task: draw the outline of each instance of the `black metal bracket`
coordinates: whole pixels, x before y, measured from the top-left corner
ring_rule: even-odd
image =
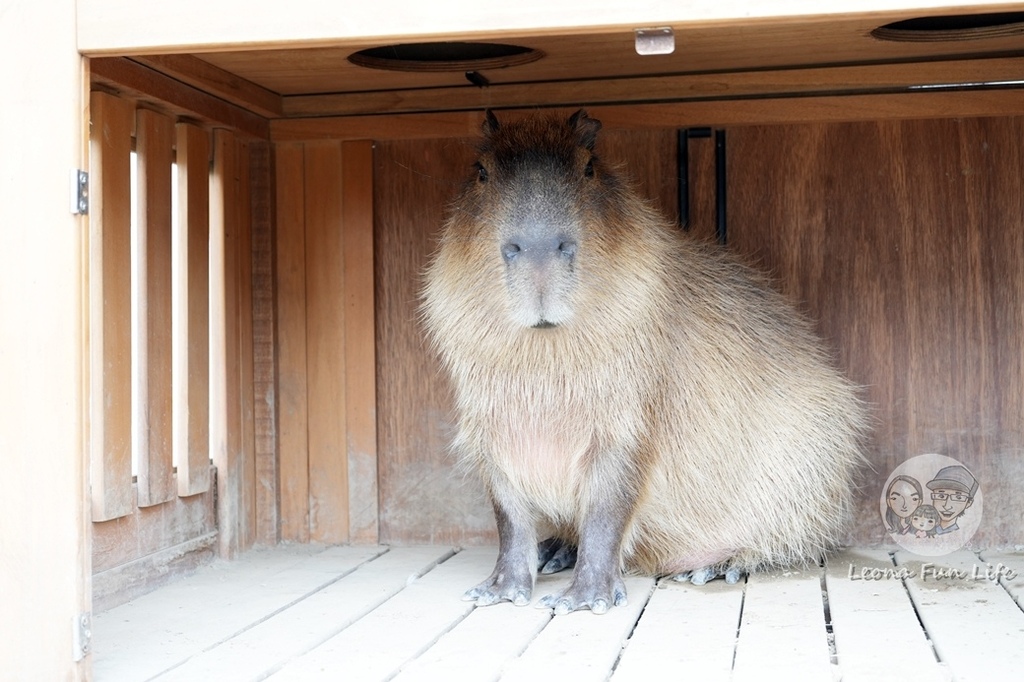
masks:
[[[689,140],[696,138],[712,138],[712,128],[688,128],[679,130],[677,136],[679,225],[684,231],[688,231],[690,227]],[[715,150],[716,200],[716,236],[719,243],[725,244],[727,239],[726,204],[726,136],[724,130],[714,130]]]

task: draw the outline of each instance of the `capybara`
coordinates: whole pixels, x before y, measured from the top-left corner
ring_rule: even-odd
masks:
[[[522,606],[530,601],[538,566],[538,541],[550,537],[578,552],[570,587],[539,602],[561,614],[586,607],[598,613],[625,602],[623,571],[652,575],[691,575],[695,583],[722,572],[734,582],[742,572],[816,560],[839,540],[850,509],[866,413],[855,388],[833,366],[811,326],[762,276],[719,247],[690,238],[658,213],[594,151],[600,123],[581,110],[568,118],[545,115],[501,123],[488,111],[474,175],[454,203],[425,276],[422,309],[425,326],[454,385],[459,425],[453,448],[481,474],[493,504],[499,538],[499,556],[492,575],[465,595],[481,605],[507,600]]]

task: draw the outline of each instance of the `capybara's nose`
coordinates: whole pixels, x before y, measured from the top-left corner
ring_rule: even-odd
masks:
[[[521,259],[525,259],[543,262],[552,259],[559,259],[571,262],[575,257],[578,247],[577,241],[564,235],[553,235],[535,236],[522,234],[514,236],[503,243],[501,247],[502,256],[507,265]]]

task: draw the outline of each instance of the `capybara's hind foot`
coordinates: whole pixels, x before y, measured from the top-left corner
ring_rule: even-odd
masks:
[[[553,574],[575,566],[577,555],[577,546],[558,538],[550,538],[538,543],[538,567],[541,574]]]
[[[743,574],[738,568],[730,567],[723,572],[718,569],[710,567],[705,567],[700,569],[685,572],[672,576],[672,579],[677,582],[689,582],[695,585],[703,585],[712,580],[720,576],[724,576],[726,584],[734,584],[738,583]]]

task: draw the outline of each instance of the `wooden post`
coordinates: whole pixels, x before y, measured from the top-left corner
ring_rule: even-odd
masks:
[[[87,218],[71,214],[68,176],[72,169],[87,169],[87,79],[84,62],[76,50],[76,1],[68,0],[41,3],[19,0],[4,3],[0,25],[0,50],[6,62],[0,78],[5,99],[0,141],[5,157],[0,193],[0,312],[0,459],[4,463],[0,484],[0,590],[4,622],[0,651],[3,678],[18,680],[83,680],[89,677],[90,659],[73,638],[82,617],[89,613],[89,533],[86,453],[86,280]]]
[[[348,541],[348,468],[346,458],[345,333],[344,288],[345,284],[342,217],[341,142],[316,142],[305,145],[306,308],[309,472],[310,541],[336,543]]]
[[[135,307],[138,332],[136,357],[138,365],[133,368],[135,394],[133,401],[133,437],[137,460],[138,506],[149,506],[168,501],[174,497],[171,417],[172,411],[171,306],[172,302],[171,225],[172,192],[171,175],[173,161],[174,121],[168,117],[153,111],[142,109],[137,112],[136,148],[138,163],[137,213],[135,233],[137,296]]]
[[[178,199],[179,203],[178,228],[174,242],[174,267],[176,275],[173,308],[173,435],[179,496],[188,496],[206,491],[210,484],[209,421],[209,170],[210,146],[208,133],[195,125],[179,122],[177,130]]]
[[[369,141],[343,142],[342,149],[342,210],[344,294],[345,404],[349,508],[349,533],[351,542],[378,543],[378,513],[374,277],[373,236],[373,143]]]
[[[130,155],[135,113],[135,103],[100,92],[91,95],[92,137],[92,185],[97,189],[92,194],[90,212],[90,422],[91,426],[90,457],[93,521],[103,521],[124,516],[132,511],[131,424],[131,320]]]
[[[221,557],[230,558],[252,544],[254,531],[254,473],[252,408],[251,273],[240,265],[247,260],[241,249],[248,247],[248,158],[245,145],[239,143],[229,131],[217,130],[214,134],[214,169],[211,179],[210,299],[211,303],[210,400],[211,405],[210,446],[214,463],[217,467],[219,544]]]
[[[309,485],[307,420],[305,243],[304,150],[301,144],[275,145],[276,199],[276,264],[277,286],[276,312],[278,355],[278,415],[280,527],[280,541],[309,542]]]

